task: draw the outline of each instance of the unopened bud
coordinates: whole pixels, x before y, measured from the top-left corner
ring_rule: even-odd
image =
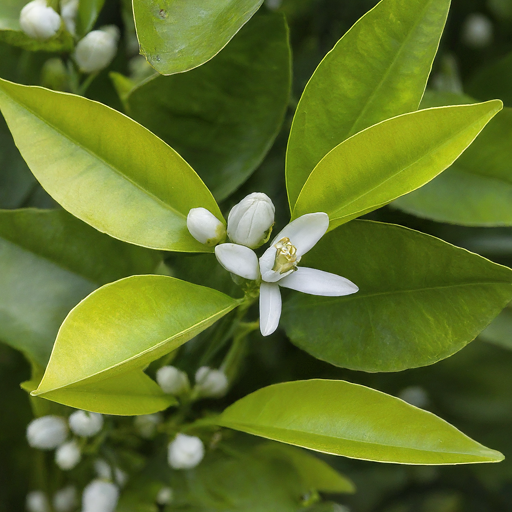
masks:
[[[69,79],[68,72],[64,63],[60,58],[55,57],[47,60],[44,64],[41,71],[41,81],[43,86],[50,89],[58,91],[66,91],[68,88]]]
[[[95,480],[85,487],[82,497],[82,512],[114,512],[116,508],[119,497],[119,490],[117,486],[111,483],[100,480]]]
[[[265,0],[265,5],[271,10],[276,10],[280,8],[282,3],[282,0]]]
[[[56,512],[72,512],[75,508],[77,504],[77,492],[75,486],[68,486],[56,492],[53,498],[53,506]]]
[[[429,398],[427,393],[423,387],[419,386],[410,386],[405,388],[399,392],[398,397],[410,404],[416,407],[423,408],[427,407],[429,403]]]
[[[76,35],[76,18],[78,13],[79,5],[79,0],[61,0],[60,4],[61,6],[61,16],[65,24],[66,28],[73,36]]]
[[[134,422],[135,427],[140,436],[146,439],[151,439],[155,435],[157,430],[157,426],[162,422],[162,416],[157,413],[153,414],[136,416]]]
[[[165,393],[178,396],[187,393],[190,389],[190,385],[188,377],[186,373],[172,366],[164,366],[157,371],[156,376],[157,382]]]
[[[199,208],[194,208],[189,211],[187,218],[187,227],[190,233],[197,241],[210,247],[212,247],[225,241],[226,235],[226,230],[225,225],[210,212],[206,209],[201,207]]]
[[[64,418],[49,415],[41,417],[32,421],[27,428],[27,438],[28,442],[31,447],[46,450],[51,450],[56,448],[65,441],[68,433],[67,425]]]
[[[172,489],[168,487],[163,487],[158,493],[156,499],[156,503],[159,505],[164,506],[169,504],[173,501],[174,494]]]
[[[77,442],[73,440],[65,443],[60,446],[57,450],[55,454],[55,461],[58,466],[63,470],[70,470],[74,468],[80,462],[81,458],[81,451],[79,446]]]
[[[69,418],[69,424],[72,432],[81,437],[91,437],[99,433],[103,426],[103,416],[100,414],[80,410],[73,413]]]
[[[108,27],[99,30],[95,30],[88,33],[77,45],[75,52],[75,59],[81,71],[85,73],[95,73],[107,67],[112,61],[117,51],[118,33],[114,28]]]
[[[50,512],[50,507],[48,499],[45,493],[41,491],[32,491],[27,494],[26,499],[26,508],[28,512]]]
[[[96,473],[99,478],[112,481],[113,479],[121,488],[125,485],[129,478],[127,473],[122,470],[118,467],[114,467],[114,474],[112,474],[112,467],[103,459],[96,459],[94,463],[94,468]]]
[[[227,391],[229,382],[226,375],[221,370],[213,369],[205,366],[198,369],[195,376],[196,388],[199,395],[203,397],[208,397],[217,398],[223,396]]]
[[[201,461],[203,459],[205,450],[202,442],[198,437],[185,435],[186,434],[178,434],[174,440],[168,445],[168,462],[171,467],[175,469],[190,469],[196,467]]]
[[[275,208],[271,200],[266,194],[260,193],[252,193],[246,197],[231,209],[228,217],[227,230],[228,235],[232,242],[254,249],[259,247],[265,243],[269,238],[274,221],[275,212]]]
[[[43,41],[51,38],[56,35],[60,28],[61,24],[61,19],[58,13],[52,8],[47,6],[46,0],[34,0],[24,6],[20,13],[20,17],[19,21],[22,31],[31,38]]]
[[[483,48],[491,44],[493,37],[493,25],[490,19],[484,15],[479,13],[473,13],[468,16],[463,24],[462,33],[462,39],[466,45],[475,48]]]

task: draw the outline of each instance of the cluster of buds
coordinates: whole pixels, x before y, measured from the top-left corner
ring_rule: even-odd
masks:
[[[76,509],[77,501],[77,492],[75,486],[68,486],[56,492],[53,497],[52,503],[53,509],[50,506],[50,502],[46,494],[41,491],[32,491],[27,494],[26,499],[26,508],[28,512],[50,512],[52,509],[55,512],[71,512]]]

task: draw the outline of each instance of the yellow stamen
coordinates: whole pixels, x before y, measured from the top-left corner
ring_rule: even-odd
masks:
[[[274,266],[272,270],[283,274],[291,270],[296,270],[296,268],[298,261],[297,251],[290,241],[289,237],[285,237],[275,244],[274,246],[277,250],[276,255]]]

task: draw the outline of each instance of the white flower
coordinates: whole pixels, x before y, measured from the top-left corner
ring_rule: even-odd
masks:
[[[80,410],[73,413],[69,418],[69,424],[72,431],[77,435],[83,437],[91,437],[99,433],[103,426],[103,416],[100,414]]]
[[[73,36],[76,35],[76,18],[78,13],[79,5],[79,0],[61,0],[60,4],[61,6],[61,16],[65,24],[66,28]]]
[[[165,393],[175,395],[181,395],[187,393],[190,389],[190,383],[187,374],[173,366],[163,366],[156,373],[156,378],[157,382]]]
[[[61,445],[57,450],[55,454],[55,461],[58,466],[63,470],[71,470],[80,462],[81,458],[81,451],[79,446],[76,441],[72,440]]]
[[[119,36],[116,28],[107,27],[100,30],[95,30],[90,32],[77,44],[75,52],[75,59],[81,71],[87,73],[93,73],[98,72],[108,66],[113,59],[117,51],[117,43]]]
[[[67,424],[63,418],[57,416],[47,415],[34,420],[27,426],[27,438],[28,442],[31,447],[46,450],[51,450],[56,448],[63,443],[66,439],[68,432]]]
[[[190,233],[197,241],[210,247],[212,247],[225,241],[226,235],[226,227],[221,221],[205,208],[199,207],[190,210],[187,217],[187,227]]]
[[[84,488],[82,499],[82,512],[114,512],[116,508],[119,497],[119,490],[117,486],[111,483],[100,480],[94,480]]]
[[[56,35],[60,28],[61,24],[61,19],[58,13],[52,8],[47,6],[46,0],[34,0],[23,7],[21,11],[19,20],[21,28],[29,37],[43,41],[51,38]]]
[[[75,486],[68,486],[56,492],[53,498],[53,506],[56,512],[71,512],[75,509],[77,502],[77,492]]]
[[[230,240],[235,243],[254,249],[259,247],[268,240],[271,228],[274,223],[275,209],[273,203],[267,195],[262,193],[252,193],[246,197],[231,209],[228,217],[227,230]]]
[[[343,296],[358,292],[358,287],[346,278],[330,273],[314,269],[297,266],[301,259],[320,239],[327,231],[329,224],[328,214],[319,212],[301,216],[286,226],[276,237],[260,259],[258,268],[257,257],[250,249],[232,244],[222,244],[216,248],[216,256],[222,266],[231,272],[247,279],[257,279],[261,274],[260,299],[260,329],[263,336],[271,335],[277,328],[281,313],[281,305],[280,286],[313,295],[332,296]],[[252,258],[246,251],[252,252]]]
[[[168,445],[168,462],[171,467],[175,469],[190,469],[196,467],[201,461],[203,459],[205,450],[202,442],[198,437],[185,435],[186,434],[177,434],[176,438]]]
[[[157,495],[156,499],[156,503],[159,505],[163,506],[167,505],[172,502],[174,494],[172,489],[168,487],[165,487],[161,488]]]
[[[134,422],[135,427],[140,436],[146,439],[150,439],[155,435],[157,428],[158,424],[162,423],[162,416],[157,413],[153,414],[136,416]]]
[[[50,512],[50,508],[48,500],[46,494],[41,491],[32,491],[27,494],[26,499],[26,508],[28,512]]]
[[[485,15],[478,13],[473,13],[468,16],[465,21],[462,28],[462,38],[465,44],[474,48],[483,48],[491,44],[493,37],[493,25],[490,19]]]
[[[228,380],[226,375],[221,370],[213,369],[205,366],[198,369],[195,375],[196,389],[201,397],[208,397],[217,398],[223,396],[226,392],[228,388]]]

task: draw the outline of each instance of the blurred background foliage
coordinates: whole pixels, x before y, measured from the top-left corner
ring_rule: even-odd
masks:
[[[325,456],[321,457],[355,481],[358,491],[351,496],[325,495],[333,501],[310,510],[344,512],[346,508],[358,512],[512,512],[512,309],[507,309],[480,337],[459,353],[433,366],[391,374],[368,374],[339,369],[312,358],[289,343],[281,331],[270,339],[257,337],[250,343],[241,381],[224,400],[226,405],[252,391],[275,382],[315,377],[343,379],[367,385],[408,400],[437,414],[484,444],[503,452],[508,459],[499,464],[452,467],[422,467],[379,464]],[[454,0],[429,85],[458,93],[465,93],[478,100],[500,97],[508,107],[512,107],[512,0]],[[225,212],[247,194],[255,190],[267,193],[275,202],[280,226],[288,221],[284,180],[284,153],[293,110],[308,79],[325,54],[356,20],[376,4],[376,0],[284,0],[280,9],[288,18],[293,55],[293,91],[285,121],[273,147],[261,165],[244,185],[220,204]],[[26,493],[32,485],[30,474],[40,455],[27,447],[25,429],[31,417],[29,397],[18,385],[30,377],[30,367],[21,354],[0,343],[0,425],[0,512],[22,511]],[[465,227],[419,218],[389,206],[371,214],[369,218],[403,225],[431,234],[480,254],[498,263],[512,266],[512,227]],[[26,207],[55,208],[55,204],[36,182],[14,145],[4,121],[0,118],[0,208],[11,209]],[[140,60],[132,61],[137,53],[127,2],[107,1],[97,25],[114,23],[123,28],[124,51],[120,51],[110,69],[126,75],[149,73]],[[29,52],[0,43],[0,76],[20,83],[45,85],[44,62],[55,55]],[[215,287],[233,292],[227,273],[210,272],[204,256],[185,256],[179,260],[168,254],[166,262],[176,276],[192,279],[191,269],[199,269],[215,282]],[[492,41],[482,46],[468,43],[465,33],[469,17],[476,13],[485,15],[492,25]],[[103,71],[86,95],[122,111],[123,107],[108,73]],[[208,348],[209,335],[207,331],[180,351],[175,364],[191,371]],[[252,501],[238,503],[242,510],[278,510],[271,507],[272,496],[262,496],[279,478],[278,470],[267,486],[252,494]],[[239,482],[239,486],[256,487],[254,479],[264,478],[255,461],[250,473],[253,480]],[[118,510],[153,510],[136,506],[136,499],[124,498]],[[223,468],[227,480],[239,471],[236,466]]]

